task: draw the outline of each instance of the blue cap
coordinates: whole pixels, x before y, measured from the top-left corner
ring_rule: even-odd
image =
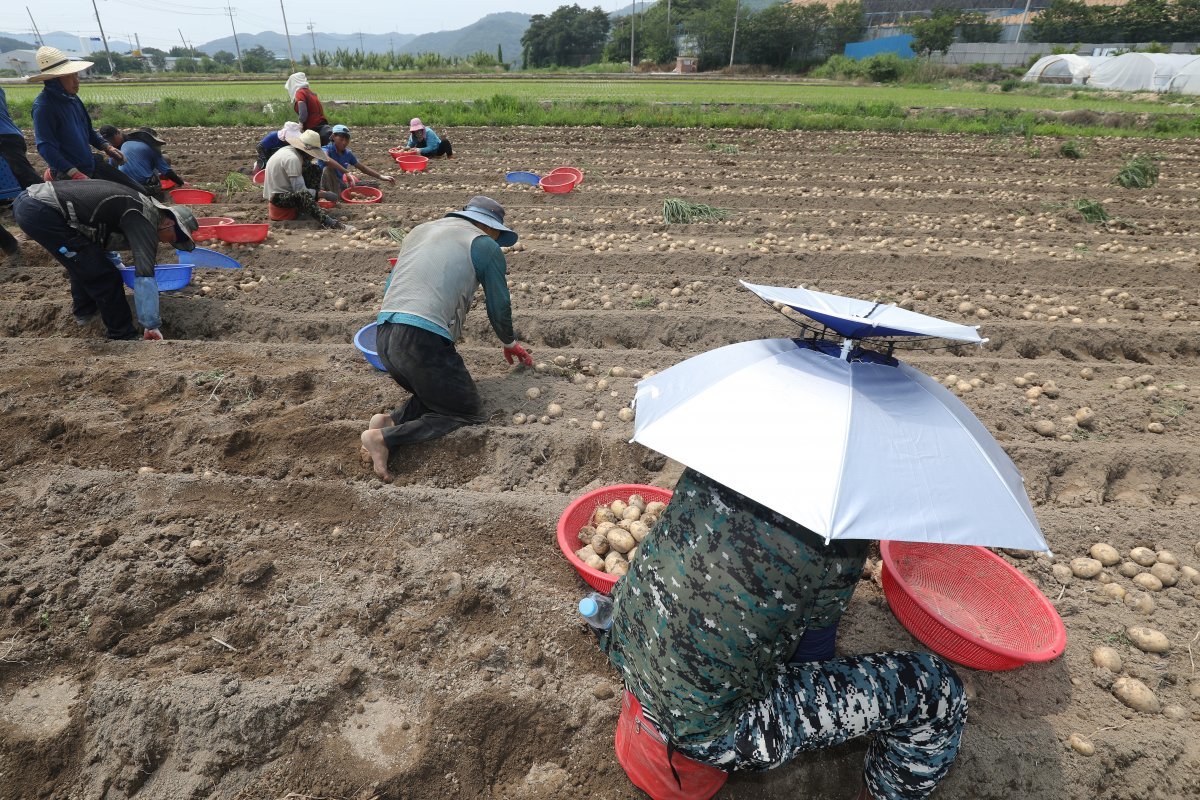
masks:
[[[332,127],[331,134],[341,134],[350,137],[350,129],[346,125],[342,124],[337,124]]]
[[[585,597],[579,601],[578,606],[579,613],[583,616],[589,618],[596,616],[599,612],[599,608],[594,598],[590,597]]]

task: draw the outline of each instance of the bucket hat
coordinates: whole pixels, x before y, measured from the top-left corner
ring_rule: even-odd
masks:
[[[480,195],[471,198],[464,209],[449,212],[446,216],[454,216],[480,223],[501,232],[496,240],[499,245],[505,247],[510,247],[518,241],[518,234],[504,225],[505,210],[500,203],[488,197]]]
[[[133,138],[136,140],[140,140],[148,144],[152,144],[160,146],[166,144],[166,141],[157,135],[155,129],[143,126],[131,131],[126,132],[126,138]]]
[[[423,130],[425,127],[420,118],[412,118],[410,122],[409,130],[412,132]]]
[[[27,77],[28,82],[40,82],[83,71],[94,65],[94,62],[83,60],[72,60],[58,48],[47,46],[41,46],[36,52],[36,62],[40,73]]]
[[[176,233],[175,248],[185,252],[190,252],[194,250],[196,245],[191,235],[199,228],[197,219],[188,207],[179,205],[168,205],[157,200],[152,200],[155,206],[164,213],[172,217]]]
[[[315,159],[320,160],[326,160],[329,156],[322,148],[319,133],[315,130],[308,130],[298,134],[286,136],[288,144]]]

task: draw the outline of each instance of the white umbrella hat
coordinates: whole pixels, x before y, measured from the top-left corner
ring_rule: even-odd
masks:
[[[895,540],[1048,550],[1016,466],[968,408],[935,380],[888,356],[827,341],[771,339],[729,345],[691,358],[637,384],[634,440],[692,468],[827,538]]]

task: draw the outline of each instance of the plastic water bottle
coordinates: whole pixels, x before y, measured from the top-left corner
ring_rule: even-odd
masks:
[[[60,246],[58,252],[62,255],[67,258],[75,258],[77,255],[77,253],[68,249],[66,246]]]
[[[579,612],[598,636],[612,626],[613,603],[610,597],[596,592],[593,592],[580,600],[578,606]]]

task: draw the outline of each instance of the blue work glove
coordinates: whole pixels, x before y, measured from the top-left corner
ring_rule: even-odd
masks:
[[[158,330],[161,325],[161,320],[159,306],[159,291],[155,277],[146,277],[136,276],[134,280],[134,297],[138,320],[146,330]]]

